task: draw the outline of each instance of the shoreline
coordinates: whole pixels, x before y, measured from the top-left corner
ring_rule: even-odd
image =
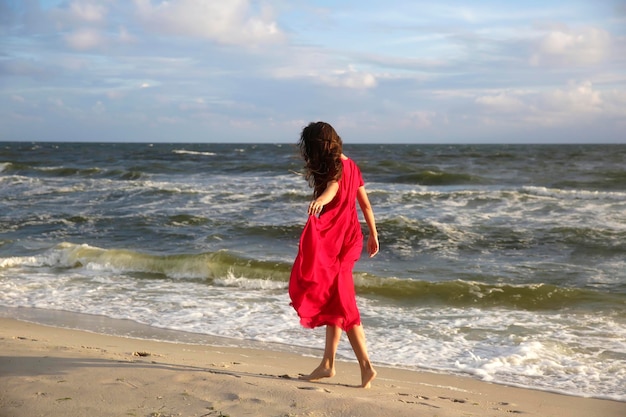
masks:
[[[106,316],[60,310],[52,310],[29,307],[10,307],[0,306],[0,319],[7,318],[34,324],[63,329],[82,331],[109,336],[168,343],[177,343],[193,345],[208,345],[216,347],[245,347],[254,349],[298,353],[304,355],[321,356],[322,349],[307,348],[277,343],[236,339],[172,329],[155,327],[128,319],[111,318]]]
[[[151,326],[128,319],[111,318],[106,316],[60,310],[52,310],[30,307],[12,307],[0,306],[0,319],[5,318],[55,328],[80,331],[108,336],[167,343],[204,346],[234,348],[247,348],[257,350],[292,354],[319,359],[323,354],[323,348],[306,347],[279,343],[249,340],[244,340]],[[519,385],[483,380],[471,373],[457,372],[450,370],[430,369],[426,367],[409,367],[397,366],[374,362],[374,366],[411,372],[418,372],[472,379],[479,382],[580,398],[590,398],[621,402],[626,402],[618,398],[580,395],[573,393]],[[356,359],[352,357],[346,357],[338,353],[337,360],[349,363],[356,363]]]
[[[300,381],[297,375],[311,371],[320,360],[315,349],[307,354],[273,350],[260,345],[242,347],[153,340],[128,336],[118,336],[35,323],[7,316],[7,309],[3,309],[0,314],[0,416],[58,416],[79,415],[108,416],[126,415],[160,417],[179,416],[238,416],[245,415],[290,417],[348,415],[371,417],[384,415],[450,417],[523,415],[542,417],[620,417],[626,414],[626,403],[607,399],[587,398],[489,383],[469,377],[377,366],[378,376],[370,390],[355,388],[361,380],[356,362],[337,361],[337,377],[317,382]]]

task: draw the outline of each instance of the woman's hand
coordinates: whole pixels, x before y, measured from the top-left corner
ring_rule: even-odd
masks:
[[[308,210],[308,215],[319,215],[326,204],[330,203],[334,198],[338,191],[339,186],[337,181],[333,180],[328,183],[323,193],[317,198],[310,203]]]
[[[324,205],[319,202],[318,200],[315,200],[310,203],[308,210],[308,214],[310,215],[314,215],[318,216],[321,212],[324,206]]]
[[[367,250],[370,258],[376,255],[379,251],[379,244],[378,237],[376,236],[372,236],[371,233],[368,237],[367,246]]]

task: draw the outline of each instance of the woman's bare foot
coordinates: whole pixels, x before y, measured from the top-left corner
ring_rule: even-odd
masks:
[[[311,374],[307,375],[302,375],[298,378],[302,380],[313,381],[318,380],[324,378],[329,378],[335,376],[335,371],[334,367],[330,368],[320,366],[314,370]]]
[[[366,369],[363,369],[361,373],[362,381],[361,387],[367,389],[371,388],[371,383],[376,377],[377,373],[371,365]]]

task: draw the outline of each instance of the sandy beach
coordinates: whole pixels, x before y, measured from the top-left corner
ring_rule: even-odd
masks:
[[[626,413],[626,403],[601,399],[583,398],[492,384],[465,377],[378,367],[378,377],[369,391],[354,386],[359,382],[358,365],[353,362],[339,362],[336,378],[315,382],[298,380],[299,374],[313,369],[318,359],[289,353],[254,349],[181,344],[112,336],[45,326],[1,317],[0,324],[0,417],[136,416],[157,417],[182,416],[256,416],[289,417],[354,416],[494,417],[516,415],[546,417],[623,417]]]

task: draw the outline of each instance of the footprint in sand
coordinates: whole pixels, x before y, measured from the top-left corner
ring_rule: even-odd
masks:
[[[322,392],[331,393],[331,391],[329,390],[318,387],[308,386],[299,386],[298,389],[304,390],[308,390]]]

